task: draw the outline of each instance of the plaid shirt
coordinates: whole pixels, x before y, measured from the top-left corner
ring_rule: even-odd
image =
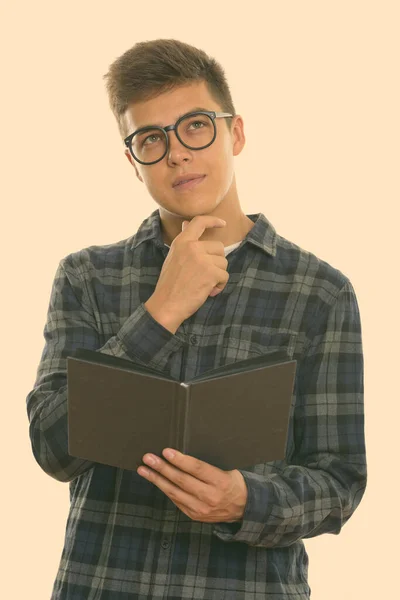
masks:
[[[35,460],[46,473],[60,482],[69,482],[70,510],[66,526],[65,540],[51,600],[205,599],[211,600],[309,599],[308,559],[303,540],[325,533],[338,534],[361,502],[367,478],[364,432],[363,383],[363,358],[359,309],[352,284],[342,272],[281,236],[262,213],[247,216],[256,224],[227,256],[230,279],[222,293],[207,301],[172,334],[154,319],[143,305],[153,293],[169,248],[163,243],[158,208],[144,221],[134,236],[110,245],[88,247],[62,258],[55,274],[44,332],[45,344],[33,388],[27,396],[30,439]],[[284,349],[297,363],[285,460],[254,465],[250,470],[241,470],[248,489],[248,499],[242,521],[235,523],[205,523],[191,520],[158,488],[135,472],[72,457],[68,453],[66,356],[81,347],[141,362],[183,381],[220,365],[252,357],[274,349]]]

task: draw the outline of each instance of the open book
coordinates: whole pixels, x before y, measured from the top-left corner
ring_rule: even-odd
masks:
[[[284,459],[293,388],[297,361],[289,358],[286,353],[276,351],[216,368],[185,382],[177,381],[168,374],[132,361],[85,349],[79,349],[67,357],[68,425],[68,450],[70,455],[124,469],[136,470],[142,463],[142,456],[148,452],[161,456],[164,448],[171,447],[225,470],[249,467],[259,463]]]

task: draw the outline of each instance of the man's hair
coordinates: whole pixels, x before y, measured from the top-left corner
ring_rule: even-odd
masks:
[[[221,107],[221,111],[236,115],[229,87],[225,77],[224,69],[214,58],[210,57],[202,50],[183,42],[173,39],[157,39],[138,43],[124,53],[111,64],[108,72],[104,76],[111,109],[116,119],[121,137],[125,138],[130,132],[126,130],[125,120],[123,116],[128,107],[132,103],[146,101],[174,88],[196,82],[204,81],[211,96]],[[231,118],[224,120],[231,131]]]

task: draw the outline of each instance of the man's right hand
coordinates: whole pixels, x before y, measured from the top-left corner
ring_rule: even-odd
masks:
[[[224,289],[229,278],[227,271],[228,262],[224,254],[224,244],[219,241],[200,241],[199,239],[207,228],[226,226],[219,218],[207,215],[197,215],[189,222],[183,223],[183,230],[172,242],[168,255],[164,262],[155,290],[147,303],[151,313],[158,320],[157,315],[163,314],[161,321],[172,323],[172,328],[167,328],[176,330],[181,323],[197,311],[204,303],[209,296],[215,296]]]

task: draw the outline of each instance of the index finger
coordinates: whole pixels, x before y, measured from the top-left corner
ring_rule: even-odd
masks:
[[[184,237],[194,240],[198,240],[202,235],[207,228],[218,227],[223,227],[227,224],[224,220],[214,216],[208,215],[196,215],[185,227],[182,233],[186,236]]]
[[[172,464],[183,471],[206,483],[214,483],[216,479],[223,471],[217,467],[189,455],[184,454],[174,449],[169,448],[165,448],[162,453],[164,457]],[[168,456],[171,451],[175,455],[172,457]]]

